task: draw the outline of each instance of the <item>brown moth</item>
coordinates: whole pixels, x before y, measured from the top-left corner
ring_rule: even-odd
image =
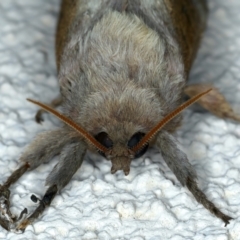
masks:
[[[54,100],[49,106],[33,100],[29,100],[44,109],[39,111],[36,116],[37,122],[41,121],[41,115],[43,111],[51,112],[66,124],[57,130],[40,133],[28,146],[20,158],[22,164],[7,180],[0,188],[0,223],[6,230],[23,231],[28,225],[33,223],[51,202],[56,194],[68,183],[81,164],[87,149],[100,154],[112,163],[111,173],[123,169],[125,176],[129,174],[131,161],[143,155],[149,147],[157,148],[165,161],[182,185],[187,187],[198,202],[227,225],[232,218],[221,212],[206,196],[198,187],[196,180],[197,176],[186,155],[178,146],[174,133],[181,124],[180,112],[187,107],[200,99],[202,105],[209,110],[222,117],[233,117],[231,109],[222,96],[215,89],[209,93],[212,87],[206,85],[186,86],[189,72],[198,48],[202,33],[206,25],[207,13],[206,0],[63,0],[59,20],[56,37],[56,58],[61,96]],[[39,201],[39,205],[33,213],[22,220],[25,209],[17,220],[9,210],[9,186],[15,182],[27,171],[33,170],[41,164],[48,162],[57,154],[61,155],[59,161],[46,179],[46,183],[49,187],[41,200],[32,195],[32,201]],[[225,104],[224,113],[211,107],[213,99],[217,99],[217,104]],[[182,104],[184,93],[194,97]],[[58,112],[52,108],[61,104],[63,113]]]

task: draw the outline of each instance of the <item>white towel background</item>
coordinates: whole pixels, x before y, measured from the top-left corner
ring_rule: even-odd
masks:
[[[87,156],[81,168],[77,172],[70,183],[56,196],[51,205],[35,223],[27,228],[24,234],[17,235],[0,228],[0,239],[85,239],[106,239],[157,240],[162,239],[183,240],[190,239],[203,240],[240,240],[240,124],[232,121],[220,119],[206,112],[200,113],[189,109],[184,112],[184,123],[177,135],[199,177],[199,186],[220,209],[234,218],[228,226],[208,212],[202,205],[197,203],[191,193],[178,182],[173,174],[167,167],[159,154],[152,150],[143,158],[133,161],[129,177],[118,171],[114,176],[110,172],[110,163],[98,156]],[[28,97],[46,102],[52,100],[58,93],[54,55],[54,35],[60,0],[1,0],[0,5],[0,184],[19,166],[18,159],[25,146],[40,132],[50,129],[54,129],[62,125],[54,116],[46,115],[44,123],[40,126],[33,120],[37,107],[24,100]],[[191,82],[213,82],[224,94],[236,111],[240,113],[240,0],[212,0],[208,2],[210,9],[208,27],[198,56],[191,73]],[[25,206],[31,211],[38,205],[29,200],[32,193],[42,197],[46,189],[43,182],[57,161],[57,156],[50,164],[41,166],[32,172],[27,173],[15,184],[11,188],[11,211],[18,215]]]

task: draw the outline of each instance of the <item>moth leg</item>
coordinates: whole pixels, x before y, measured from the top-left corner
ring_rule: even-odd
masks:
[[[49,175],[46,181],[46,185],[50,186],[40,201],[35,195],[31,195],[31,199],[35,202],[39,200],[39,205],[31,215],[19,223],[16,229],[16,231],[24,232],[25,229],[28,225],[33,223],[43,212],[47,206],[49,206],[58,191],[59,191],[70,181],[72,177],[81,165],[86,151],[86,144],[84,142],[80,142],[76,143],[73,143],[66,145],[61,153],[59,162],[53,169]]]
[[[21,156],[20,161],[24,164],[12,173],[12,174],[3,185],[0,185],[0,222],[1,226],[7,230],[13,229],[13,224],[16,220],[15,216],[13,216],[9,209],[10,204],[9,200],[10,192],[9,187],[14,183],[28,170],[32,170],[37,167],[42,163],[50,161],[54,156],[60,153],[65,144],[74,141],[74,139],[68,129],[61,128],[57,130],[45,132],[40,134],[30,143]]]
[[[55,108],[61,105],[62,103],[62,97],[60,94],[59,96],[52,100],[50,104],[48,105],[51,106],[53,108]],[[39,109],[36,114],[35,117],[36,122],[39,123],[43,122],[44,120],[42,116],[44,112],[45,113],[47,112],[43,109]]]
[[[20,167],[12,173],[12,174],[3,185],[0,185],[0,211],[1,215],[0,220],[0,225],[5,229],[9,231],[11,227],[10,228],[11,223],[12,225],[16,219],[14,215],[11,212],[9,208],[10,208],[10,200],[9,202],[10,192],[9,187],[19,179],[28,169],[30,164],[26,163]]]
[[[83,158],[86,152],[87,147],[85,142],[81,141],[79,141],[79,142],[66,145],[60,155],[60,159],[48,176],[46,180],[46,185],[50,186],[53,185],[57,185],[59,191],[68,184],[72,177],[75,173],[80,167],[83,161]]]
[[[67,128],[60,128],[56,130],[43,132],[37,135],[35,139],[29,144],[23,153],[20,158],[20,161],[24,163],[28,162],[30,166],[29,170],[33,170],[34,169],[43,163],[46,163],[50,161],[54,156],[58,155],[66,144],[77,140]]]
[[[171,169],[177,178],[181,183],[184,187],[186,185],[189,190],[193,195],[198,202],[200,203],[213,214],[224,222],[226,226],[232,218],[226,215],[219,210],[212,202],[208,200],[206,196],[199,188],[196,181],[197,177],[195,172],[193,168],[189,162],[185,153],[184,153],[179,149],[173,136],[166,132],[162,132],[158,137],[156,143],[157,146],[161,152],[162,155],[169,168]]]
[[[216,89],[213,85],[207,84],[191,84],[193,85],[186,86],[184,90],[184,92],[188,97],[192,97],[197,94],[208,89],[212,88],[212,91],[211,91],[198,100],[198,104],[200,104],[203,108],[207,110],[213,114],[221,118],[227,118],[240,122],[240,115],[236,114],[231,107],[223,95],[219,92],[217,88]]]
[[[31,215],[27,218],[20,222],[16,229],[17,232],[24,232],[26,227],[34,222],[34,220],[38,218],[43,212],[47,206],[49,206],[56,194],[58,190],[57,186],[55,185],[52,186],[48,188],[48,189],[41,200],[40,199],[36,199],[39,200],[39,205]],[[33,194],[31,198],[32,198],[35,202],[36,198]]]

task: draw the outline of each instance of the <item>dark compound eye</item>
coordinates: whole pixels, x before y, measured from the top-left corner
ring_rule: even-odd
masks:
[[[95,139],[100,143],[107,148],[111,148],[113,147],[113,143],[112,140],[111,140],[106,132],[102,132],[98,133],[95,137]],[[104,153],[99,151],[99,154],[105,157],[106,157]]]
[[[128,142],[127,146],[129,147],[127,148],[131,148],[138,144],[141,139],[145,136],[145,134],[140,132],[138,132],[134,134]],[[134,158],[138,158],[142,156],[147,150],[148,148],[148,144],[145,146],[135,154]]]

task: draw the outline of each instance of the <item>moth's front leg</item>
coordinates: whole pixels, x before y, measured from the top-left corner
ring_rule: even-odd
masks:
[[[13,173],[7,180],[3,185],[0,185],[0,224],[4,229],[9,230],[10,230],[12,226],[16,219],[16,217],[11,213],[10,208],[10,202],[9,198],[10,196],[10,192],[9,187],[15,182],[26,172],[29,167],[29,166],[28,162],[20,167],[15,171]]]
[[[163,130],[158,136],[156,143],[156,145],[160,151],[164,159],[168,166],[173,172],[182,185],[187,187],[193,195],[197,201],[203,205],[207,209],[217,217],[223,220],[226,226],[232,218],[226,215],[219,210],[212,202],[208,200],[205,194],[199,189],[196,181],[197,177],[195,172],[193,168],[189,162],[185,153],[184,153],[179,149],[173,136]]]
[[[9,196],[10,198],[10,192],[9,187],[19,179],[26,171],[33,170],[41,164],[49,161],[56,155],[60,153],[63,147],[68,143],[73,141],[74,137],[71,133],[66,127],[66,129],[62,128],[57,130],[45,132],[38,135],[28,146],[23,153],[20,158],[22,165],[16,170],[11,174],[4,184],[0,185],[0,225],[7,230],[13,229],[15,224],[16,218],[12,214],[9,209],[10,205]]]
[[[240,122],[240,115],[236,114],[233,110],[230,105],[222,94],[213,85],[201,83],[202,84],[195,84],[189,85],[185,87],[184,92],[188,97],[192,97],[198,94],[199,93],[211,88],[213,89],[209,92],[209,93],[205,95],[200,99],[199,98],[198,104],[202,106],[202,107],[210,112],[215,115],[221,118],[227,118]]]
[[[70,181],[72,177],[81,165],[86,151],[86,144],[81,141],[76,143],[72,143],[65,146],[61,152],[59,161],[48,176],[46,181],[46,185],[50,186],[46,192],[41,200],[34,196],[33,194],[31,198],[34,201],[39,201],[39,205],[32,214],[25,219],[19,223],[16,229],[18,231],[23,232],[28,225],[33,223],[43,212],[47,206],[49,206],[56,194],[58,192]]]

